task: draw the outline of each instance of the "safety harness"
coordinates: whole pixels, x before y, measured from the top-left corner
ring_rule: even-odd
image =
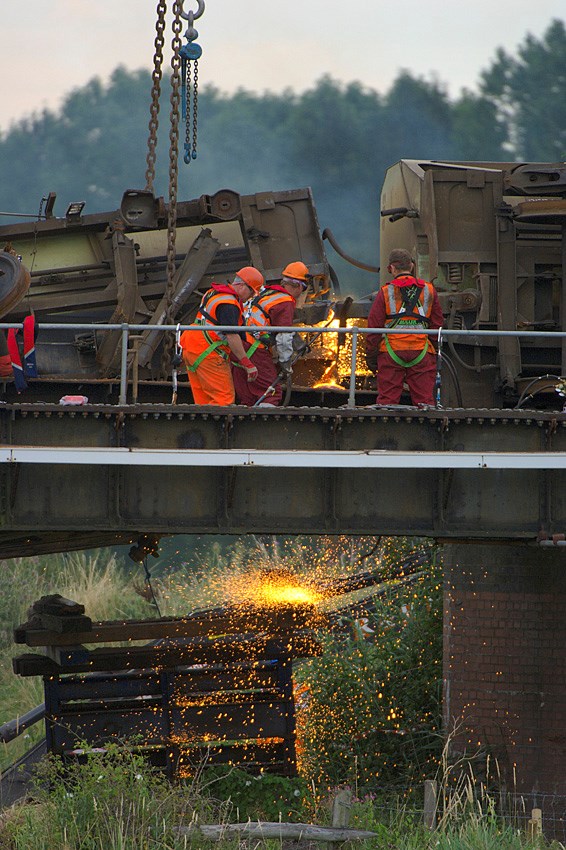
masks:
[[[402,302],[400,311],[386,314],[387,328],[394,328],[402,322],[415,328],[419,327],[425,329],[429,327],[429,320],[426,314],[430,298],[427,287],[421,288],[416,284],[406,287],[396,287],[394,283],[386,284],[389,305],[392,310],[396,308],[395,297],[395,288],[399,290]],[[429,349],[427,338],[424,347],[414,359],[406,361],[398,356],[391,345],[388,335],[384,334],[384,341],[388,354],[396,364],[406,368],[416,366],[423,360]],[[424,292],[424,305],[419,304],[421,292]],[[419,305],[417,311],[414,310]]]
[[[198,310],[194,323],[196,325],[216,325],[220,324],[216,318],[216,309],[222,303],[227,303],[226,294],[231,299],[234,305],[240,307],[240,303],[236,295],[226,290],[220,292],[210,289],[204,295]],[[204,359],[215,350],[219,349],[218,354],[224,359],[229,359],[224,336],[220,331],[214,340],[209,331],[203,329],[202,333],[209,344],[207,348],[199,354],[195,361],[191,364],[186,364],[187,371],[191,372],[195,372]]]
[[[16,389],[18,393],[21,392],[27,388],[26,377],[33,378],[38,377],[35,347],[35,319],[33,315],[29,315],[23,321],[23,364],[21,359],[17,337],[20,333],[20,329],[9,328],[7,336],[7,345],[12,367]]]
[[[245,311],[246,324],[250,327],[265,328],[271,325],[270,308],[289,301],[294,301],[293,297],[283,288],[274,288],[266,287],[251,300]],[[252,331],[247,334],[246,338],[250,345],[246,355],[250,358],[260,346],[267,348],[274,344],[275,334],[265,331]]]

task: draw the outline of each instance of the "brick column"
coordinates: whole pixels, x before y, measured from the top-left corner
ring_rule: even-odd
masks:
[[[532,806],[543,808],[543,826],[546,835],[564,841],[566,812],[566,549],[529,547],[524,545],[465,545],[447,545],[444,550],[445,576],[444,599],[444,727],[447,734],[458,728],[451,744],[452,754],[491,753],[492,775],[495,758],[507,791],[526,796],[527,817]]]

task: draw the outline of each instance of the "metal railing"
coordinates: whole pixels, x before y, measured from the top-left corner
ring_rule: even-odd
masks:
[[[25,713],[3,724],[0,728],[0,742],[7,743],[14,740],[22,734],[29,728],[38,722],[44,719],[45,715],[45,702],[41,704]]]
[[[566,331],[492,330],[437,329],[431,330],[400,328],[334,327],[302,326],[269,326],[269,333],[281,333],[331,335],[351,335],[352,339],[351,349],[348,406],[355,407],[355,396],[356,362],[359,337],[375,334],[406,334],[427,335],[442,340],[453,338],[465,339],[477,346],[480,340],[488,341],[505,337],[539,339],[566,339]],[[253,333],[248,326],[218,325],[158,325],[115,323],[65,323],[41,322],[36,325],[36,329],[90,331],[100,332],[107,331],[121,331],[120,389],[118,405],[127,404],[128,375],[134,364],[127,355],[135,353],[129,346],[130,338],[133,333],[177,333],[187,331],[208,331],[224,333]],[[12,328],[21,329],[23,324],[12,322],[0,322],[0,331]]]

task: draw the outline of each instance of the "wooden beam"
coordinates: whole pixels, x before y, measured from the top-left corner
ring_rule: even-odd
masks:
[[[302,823],[289,823],[249,822],[247,823],[208,825],[192,824],[190,826],[173,828],[178,835],[195,836],[201,835],[211,840],[218,840],[238,836],[254,839],[267,839],[305,841],[315,841],[325,843],[373,839],[377,838],[377,833],[365,830],[325,827]]]
[[[264,637],[252,634],[225,637],[216,639],[196,638],[171,644],[159,643],[148,646],[99,648],[89,651],[81,652],[70,650],[66,656],[59,650],[60,666],[47,656],[23,655],[13,658],[13,668],[15,673],[22,676],[49,675],[56,673],[117,671],[152,668],[166,669],[179,666],[191,666],[197,664],[226,663],[278,658],[284,656],[292,659],[310,657],[321,654],[322,649],[311,631],[299,632],[278,637]]]
[[[47,646],[64,646],[80,644],[111,643],[129,641],[172,640],[213,635],[240,635],[246,633],[276,635],[287,634],[297,630],[321,628],[327,619],[312,607],[265,609],[251,608],[246,609],[226,608],[204,611],[182,618],[164,618],[152,620],[134,620],[93,622],[91,629],[69,633],[39,628],[34,624],[23,623],[14,630],[14,642],[32,647]]]

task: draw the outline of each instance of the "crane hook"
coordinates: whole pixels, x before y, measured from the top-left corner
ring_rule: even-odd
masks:
[[[194,21],[201,17],[204,12],[205,6],[204,0],[196,0],[198,7],[197,12],[193,12],[185,13],[182,9],[181,13],[181,17],[185,20],[189,21],[190,15]],[[181,6],[183,6],[184,0],[182,1]]]

